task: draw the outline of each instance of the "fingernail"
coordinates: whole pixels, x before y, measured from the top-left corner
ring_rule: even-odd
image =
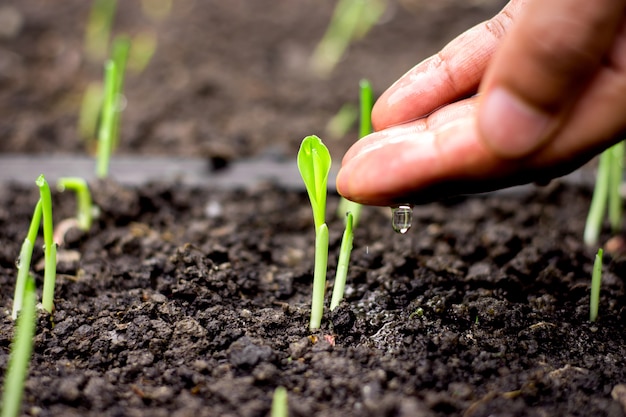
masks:
[[[499,155],[508,158],[517,158],[525,156],[537,149],[545,139],[553,124],[554,118],[533,108],[503,88],[495,88],[486,95],[479,110],[478,123],[480,134],[487,146]]]

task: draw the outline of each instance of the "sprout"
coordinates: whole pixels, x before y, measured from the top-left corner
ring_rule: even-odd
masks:
[[[66,189],[75,191],[77,198],[77,213],[76,217],[79,228],[84,231],[88,231],[91,227],[94,215],[98,211],[97,207],[92,204],[92,200],[88,185],[84,179],[76,177],[65,177],[59,179],[57,183],[57,188],[62,192]]]
[[[373,105],[373,92],[371,84],[367,79],[362,79],[359,84],[360,119],[359,138],[369,135],[372,131],[371,113]],[[344,216],[346,213],[351,212],[353,216],[354,225],[356,225],[359,221],[362,208],[361,204],[348,200],[342,197],[338,207],[338,212],[340,216]]]
[[[121,112],[123,111],[122,105],[124,78],[131,44],[129,38],[125,36],[117,36],[113,42],[112,53],[112,58],[115,65],[117,75],[114,77],[114,108],[112,124],[111,141],[111,152],[118,148],[117,147],[119,143],[119,128]]]
[[[102,103],[102,85],[97,82],[92,82],[87,87],[84,93],[79,112],[78,127],[79,134],[86,143],[89,150],[92,152],[97,133],[100,110]]]
[[[311,58],[312,67],[317,76],[324,77],[329,75],[340,60],[348,46],[352,41],[363,37],[380,18],[385,10],[387,1],[381,0],[338,0],[333,15],[324,36],[317,46]]]
[[[43,220],[44,252],[45,258],[45,263],[44,280],[42,302],[43,308],[51,314],[54,307],[53,301],[56,275],[56,245],[53,239],[53,230],[52,205],[49,185],[42,174],[37,178],[36,183],[40,190],[41,209]]]
[[[343,298],[344,294],[350,257],[352,249],[353,239],[353,217],[352,213],[348,212],[346,218],[346,225],[342,239],[336,274],[330,307],[331,311],[337,307]]]
[[[85,38],[85,49],[88,56],[95,61],[100,61],[106,57],[110,34],[111,27],[117,4],[117,0],[94,0],[93,2],[86,29]]]
[[[328,250],[328,229],[325,223],[325,218],[327,187],[327,182],[331,164],[331,158],[327,148],[318,137],[313,135],[304,138],[298,153],[297,162],[298,168],[305,184],[312,208],[316,232],[315,247],[315,259],[310,326],[311,330],[318,329],[321,325],[321,319],[323,314],[324,296],[326,281]]]
[[[100,178],[104,178],[108,176],[109,164],[110,158],[112,151],[114,130],[113,125],[115,120],[116,100],[115,88],[117,84],[118,71],[115,62],[110,60],[105,63],[104,90],[105,90],[101,118],[98,137],[96,175]]]
[[[35,287],[34,281],[32,277],[28,276],[25,281],[24,290],[24,305],[17,319],[15,334],[11,348],[7,371],[5,376],[2,403],[2,417],[18,417],[21,405],[24,387],[33,346],[33,338],[36,326],[36,310]]]
[[[36,205],[27,235],[22,245],[17,263],[18,272],[17,275],[12,311],[12,316],[13,320],[17,320],[18,313],[22,308],[27,282],[30,276],[29,272],[34,244],[36,240],[42,214],[42,202],[40,198]]]
[[[280,386],[275,389],[273,396],[270,417],[288,417],[288,399],[286,387]]]
[[[602,275],[602,265],[603,249],[599,248],[597,254],[596,254],[593,267],[591,287],[590,304],[590,321],[595,322],[597,318],[598,314],[599,304],[599,299]]]
[[[606,150],[600,156],[596,182],[586,223],[584,233],[584,241],[586,245],[591,246],[598,246],[597,245],[608,203],[609,207],[609,216],[613,232],[617,232],[621,228],[622,216],[620,189],[622,177],[622,161],[624,157],[624,144],[621,142]]]

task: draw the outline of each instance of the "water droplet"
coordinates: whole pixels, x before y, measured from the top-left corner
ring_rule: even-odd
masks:
[[[403,234],[406,233],[410,228],[412,223],[412,219],[413,207],[411,204],[400,204],[402,205],[395,206],[391,208],[392,212],[392,226],[395,232]]]
[[[19,257],[15,260],[15,264],[18,269],[22,268],[21,267],[21,257]]]

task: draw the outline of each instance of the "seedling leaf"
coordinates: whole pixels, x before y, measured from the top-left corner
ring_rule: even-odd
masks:
[[[328,150],[319,137],[312,135],[304,138],[298,153],[297,160],[297,165],[306,187],[312,207],[316,231],[325,221],[326,198],[327,192],[327,182],[332,160]]]

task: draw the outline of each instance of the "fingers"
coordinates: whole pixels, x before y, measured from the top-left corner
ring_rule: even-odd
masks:
[[[549,143],[530,157],[518,159],[503,158],[486,145],[475,127],[480,104],[477,98],[468,99],[437,111],[425,119],[375,133],[358,141],[346,155],[337,178],[337,190],[346,197],[362,203],[374,205],[390,205],[409,202],[422,203],[452,195],[486,191],[507,186],[546,180],[567,173],[610,145],[625,137],[626,131],[624,112],[626,108],[626,28],[620,33],[607,57],[608,63],[600,69],[571,111],[568,122]]]
[[[480,24],[462,34],[447,45],[442,51],[419,64],[404,75],[377,100],[372,112],[372,121],[376,131],[425,116],[444,104],[469,96],[476,92],[487,65],[498,44],[511,24],[513,16],[517,14],[526,0],[512,0],[499,14],[489,21]]]
[[[478,114],[478,129],[487,146],[495,153],[504,158],[521,158],[534,152],[548,141],[566,121],[574,103],[597,72],[612,45],[624,16],[626,1],[622,0],[529,0],[495,54],[481,84],[481,105]]]

